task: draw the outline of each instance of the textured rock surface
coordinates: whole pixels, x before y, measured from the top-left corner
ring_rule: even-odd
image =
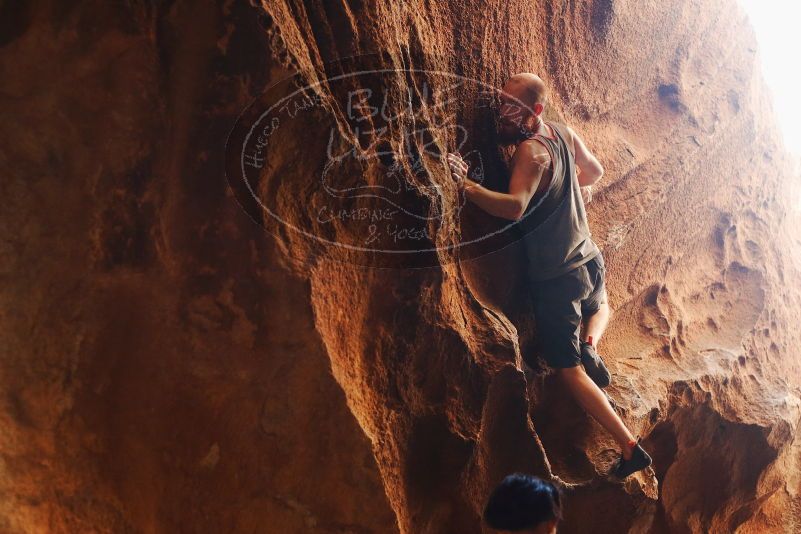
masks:
[[[571,484],[564,532],[792,532],[801,528],[799,414],[799,258],[797,169],[784,153],[758,69],[755,40],[734,0],[694,1],[295,3],[276,1],[254,6],[180,1],[154,8],[150,3],[4,3],[0,9],[0,97],[4,116],[0,172],[3,177],[0,388],[0,530],[11,532],[480,532],[478,514],[489,489],[512,469],[554,475]],[[615,375],[611,396],[654,455],[656,479],[644,475],[617,486],[599,476],[613,458],[613,444],[537,364],[520,250],[515,245],[458,258],[446,250],[425,258],[426,268],[376,269],[339,261],[296,233],[264,223],[276,236],[249,220],[226,183],[224,142],[239,113],[269,84],[299,69],[321,71],[333,59],[379,52],[363,59],[371,68],[420,68],[458,73],[496,87],[517,70],[536,72],[554,88],[548,117],[567,122],[582,134],[607,170],[589,208],[593,232],[605,255],[614,320],[602,347]],[[261,193],[279,198],[286,220],[318,233],[302,205],[325,158],[326,139],[311,135],[321,124],[300,118],[275,151],[261,178]],[[494,153],[478,90],[466,88],[449,108],[469,130],[472,147],[486,153],[490,185],[503,187],[502,154]],[[493,230],[500,222],[470,207],[432,227],[432,242],[446,244]],[[431,164],[424,174],[442,193],[415,197],[418,206],[447,208],[457,200],[445,168]],[[327,117],[346,137],[354,125],[340,108]]]

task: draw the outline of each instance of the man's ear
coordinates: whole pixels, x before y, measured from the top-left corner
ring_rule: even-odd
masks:
[[[540,116],[542,113],[544,109],[544,108],[543,104],[539,103],[536,103],[534,107],[534,111],[535,115]]]

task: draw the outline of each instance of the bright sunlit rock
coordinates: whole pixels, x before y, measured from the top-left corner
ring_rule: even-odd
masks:
[[[801,30],[798,23],[801,18],[801,2],[785,0],[738,0],[747,13],[755,30],[764,78],[773,97],[773,106],[788,149],[797,155],[801,155],[801,99],[797,96],[801,74],[798,67],[798,54],[801,49]]]

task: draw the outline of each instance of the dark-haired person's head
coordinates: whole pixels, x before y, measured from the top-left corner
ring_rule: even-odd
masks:
[[[560,495],[558,489],[551,483],[535,476],[519,473],[515,473],[508,476],[494,489],[487,502],[483,514],[484,521],[489,527],[502,532],[508,532],[538,534],[555,534],[557,524],[562,516]]]

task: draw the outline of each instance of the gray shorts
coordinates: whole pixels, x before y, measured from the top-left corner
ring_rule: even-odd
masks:
[[[581,355],[579,339],[582,317],[594,314],[606,300],[605,277],[605,264],[601,252],[586,263],[569,272],[552,279],[530,282],[537,328],[537,350],[551,368],[565,368],[580,365]]]

